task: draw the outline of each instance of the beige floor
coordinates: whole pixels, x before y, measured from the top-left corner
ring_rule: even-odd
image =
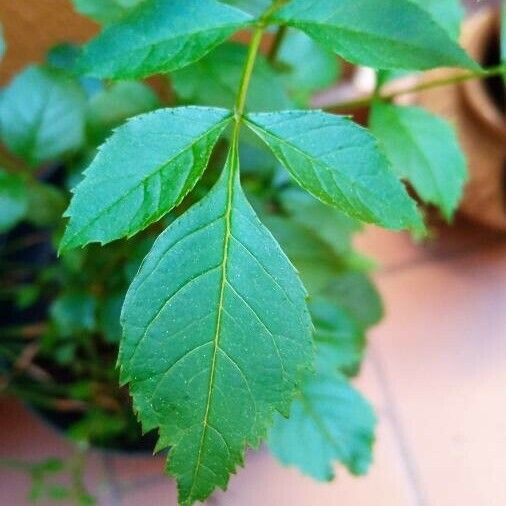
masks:
[[[359,240],[360,248],[380,259],[382,265],[376,277],[386,302],[387,316],[382,325],[372,332],[370,352],[358,385],[372,399],[380,418],[375,463],[369,476],[358,481],[340,470],[336,481],[327,485],[319,485],[299,475],[297,471],[280,467],[265,451],[249,454],[246,467],[232,480],[228,493],[217,493],[209,504],[229,506],[300,506],[305,505],[381,506],[505,506],[506,500],[506,239],[461,223],[456,229],[443,231],[437,240],[427,245],[413,245],[407,236],[370,229]],[[96,454],[91,457],[88,467],[88,483],[99,494],[99,504],[105,506],[176,505],[174,485],[161,477],[163,463],[157,459],[128,459]],[[0,406],[0,456],[37,458],[68,452],[68,445],[14,402],[2,402]],[[0,470],[0,505],[24,506],[27,481],[22,475]]]

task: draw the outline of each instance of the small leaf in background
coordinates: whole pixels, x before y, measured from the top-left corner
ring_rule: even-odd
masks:
[[[341,255],[349,255],[352,249],[352,238],[355,233],[361,230],[362,226],[359,222],[347,216],[339,211],[324,204],[301,189],[295,188],[291,188],[280,193],[280,199],[283,207],[291,216],[296,221],[311,230],[316,234],[325,242],[330,245],[336,254]]]
[[[356,322],[337,304],[332,299],[319,296],[313,299],[309,305],[310,311],[315,329],[314,338],[320,352],[317,356],[317,370],[326,370],[334,374],[338,370],[346,375],[353,376],[358,373],[362,361],[366,343],[365,335],[360,325]]]
[[[224,173],[208,195],[173,223],[158,239],[144,262],[126,297],[122,315],[123,335],[119,360],[122,382],[129,384],[144,430],[159,429],[159,450],[170,447],[167,471],[178,480],[180,503],[186,505],[206,499],[216,487],[226,488],[230,475],[243,461],[246,446],[258,446],[271,424],[276,411],[287,414],[293,397],[311,365],[312,353],[311,324],[305,300],[305,291],[294,269],[270,233],[260,222],[244,196],[239,182],[236,149],[232,148]]]
[[[160,105],[159,99],[151,88],[144,83],[132,81],[124,81],[113,83],[92,96],[89,101],[87,115],[88,130],[95,141],[100,142],[109,134],[111,130],[119,125],[127,119],[131,117],[157,109]]]
[[[276,61],[288,67],[281,74],[291,95],[300,106],[307,106],[313,93],[335,84],[340,72],[339,63],[334,53],[316,43],[312,38],[299,31],[290,29],[282,43]],[[284,107],[276,106],[279,111]]]
[[[48,65],[56,69],[67,71],[72,74],[75,73],[77,61],[81,54],[82,50],[79,46],[69,43],[62,43],[54,46],[49,50],[46,57],[46,61]]]
[[[67,337],[72,337],[74,333],[93,330],[96,322],[95,316],[96,306],[96,299],[87,293],[81,292],[74,292],[70,293],[66,293],[55,299],[50,308],[50,314],[53,322],[56,326],[60,335]]]
[[[253,114],[247,115],[247,123],[265,142],[301,186],[323,202],[337,208],[354,218],[393,229],[409,228],[415,230],[424,230],[424,225],[416,206],[380,151],[374,138],[365,130],[347,118],[315,111],[288,111],[276,113]]]
[[[324,289],[332,278],[341,272],[346,267],[343,259],[335,253],[331,246],[325,243],[312,228],[307,228],[293,220],[279,216],[269,216],[264,218],[264,223],[278,241],[292,263],[300,274],[305,286],[312,295]]]
[[[15,174],[7,172],[0,168],[0,233],[6,232],[12,228],[25,217],[28,209],[28,194],[25,182],[21,177]]]
[[[58,159],[74,152],[83,146],[85,139],[84,117],[85,111],[85,96],[79,85],[71,78],[56,70],[31,66],[15,77],[2,94],[0,105],[0,136],[5,145],[14,153],[33,165]]]
[[[443,66],[454,66],[474,69],[479,67],[470,58],[431,17],[428,13],[408,0],[321,0],[313,0],[309,5],[307,0],[294,0],[275,15],[275,20],[300,29],[322,44],[353,63],[385,69],[423,70]]]
[[[67,204],[66,194],[61,189],[53,185],[37,181],[33,181],[28,188],[29,209],[30,211],[26,217],[29,222],[39,227],[55,226],[61,222],[61,217]]]
[[[115,131],[114,135],[103,145],[92,164],[85,172],[85,179],[76,187],[70,206],[65,215],[70,219],[60,246],[62,250],[97,242],[106,243],[125,236],[131,236],[158,220],[180,202],[194,186],[205,169],[216,141],[233,116],[227,110],[199,107],[163,109],[136,117]]]
[[[146,1],[147,0],[72,0],[74,4],[76,11],[91,18],[100,23],[107,24],[118,21],[133,11],[137,6]]]
[[[348,468],[351,473],[357,475],[365,474],[371,464],[376,420],[372,409],[368,402],[339,374],[321,371],[306,382],[302,394],[294,401],[288,420],[278,415],[275,424],[270,433],[268,444],[271,453],[285,465],[295,466],[303,473],[321,481],[331,481],[334,476],[334,462],[339,462]]]
[[[112,294],[107,296],[104,300],[101,301],[98,309],[98,324],[107,342],[112,343],[119,343],[122,333],[120,322],[121,309],[124,301],[124,294],[116,295]]]
[[[172,84],[177,95],[186,102],[212,106],[233,108],[236,98],[238,88],[242,77],[244,64],[247,55],[248,47],[235,43],[225,43],[196,63],[171,74]],[[263,111],[275,109],[287,109],[293,105],[284,88],[282,79],[273,70],[263,56],[259,56],[256,62],[255,69],[251,81],[247,101],[247,108],[251,111]]]
[[[459,204],[467,177],[466,162],[453,128],[445,121],[420,108],[414,107],[403,107],[380,103],[375,103],[370,122],[372,131],[380,141],[396,173],[411,183],[422,200],[438,206],[447,221],[451,219]]]
[[[384,311],[382,301],[378,292],[374,285],[368,276],[360,272],[347,271],[329,281],[329,285],[327,286],[323,295],[341,308],[364,330],[366,330],[377,323],[382,319]]]
[[[249,15],[237,9],[213,0],[152,0],[142,6],[124,20],[107,28],[85,48],[81,61],[81,66],[84,72],[95,77],[122,79],[146,77],[158,73],[170,72],[197,61],[232,35],[235,31],[248,25],[252,19]]]

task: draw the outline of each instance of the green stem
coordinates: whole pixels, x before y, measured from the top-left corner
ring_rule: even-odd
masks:
[[[236,127],[239,128],[245,108],[247,96],[251,79],[259,48],[265,28],[262,24],[255,31],[248,49],[248,53],[241,81],[235,107],[235,111]]]
[[[375,99],[380,99],[386,101],[390,101],[400,96],[426,90],[460,83],[476,79],[482,79],[499,75],[506,73],[506,67],[503,65],[475,71],[462,72],[452,76],[448,77],[420,83],[406,88],[388,93],[378,93],[369,95],[360,99],[323,105],[322,108],[332,110],[351,110],[369,106]]]
[[[244,113],[248,91],[252,75],[262,38],[271,16],[285,4],[287,0],[274,0],[271,6],[264,12],[259,21],[250,43],[244,69],[235,106],[235,114],[237,134],[238,134],[242,117]]]

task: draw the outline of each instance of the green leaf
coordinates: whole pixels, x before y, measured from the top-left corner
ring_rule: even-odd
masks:
[[[384,310],[380,295],[368,276],[359,272],[348,271],[341,274],[331,280],[325,290],[324,296],[340,307],[364,330],[378,323],[382,319]]]
[[[420,108],[414,107],[401,107],[377,102],[373,108],[371,120],[371,129],[381,143],[396,173],[409,181],[422,199],[439,207],[446,219],[450,220],[458,206],[467,177],[466,162],[453,129],[447,122]]]
[[[96,299],[87,293],[81,292],[65,293],[54,301],[51,306],[50,311],[51,317],[61,336],[71,337],[76,333],[87,330],[88,331],[93,330],[95,326]]]
[[[281,193],[280,197],[283,207],[292,217],[297,222],[311,230],[333,249],[337,255],[349,255],[352,249],[352,238],[355,233],[361,229],[361,225],[356,221],[336,210],[327,206],[304,191],[297,188],[291,188]]]
[[[248,14],[213,0],[150,0],[126,19],[105,29],[102,33],[86,47],[81,60],[81,66],[84,72],[95,77],[123,79],[145,77],[153,74],[174,71],[198,60],[224,41],[237,30],[250,24],[252,18]]]
[[[321,481],[330,481],[334,478],[333,461],[338,461],[347,467],[352,474],[361,475],[366,473],[372,460],[372,450],[376,420],[370,405],[342,376],[325,371],[321,371],[307,382],[300,397],[293,402],[289,419],[278,416],[269,437],[268,445],[271,452],[285,465],[295,466],[303,473]]]
[[[159,107],[160,103],[157,96],[151,88],[143,83],[132,81],[121,81],[123,82],[112,83],[109,87],[105,88],[92,96],[89,102],[87,116],[88,128],[95,139],[101,140],[113,129],[130,117],[151,111]]]
[[[180,202],[194,186],[204,171],[216,141],[233,116],[228,110],[193,107],[163,109],[136,117],[115,131],[114,135],[102,146],[97,156],[85,173],[86,177],[76,188],[70,206],[65,215],[70,220],[60,246],[61,250],[96,242],[106,243],[125,236],[131,236],[158,220]]]
[[[479,66],[467,55],[433,19],[428,13],[409,0],[322,0],[294,0],[275,15],[275,20],[299,28],[322,44],[353,63],[384,69],[422,70],[442,66],[451,66],[475,69]]]
[[[91,18],[100,23],[107,24],[118,21],[133,11],[137,6],[146,1],[147,0],[72,0],[77,11],[78,12]]]
[[[16,77],[3,93],[0,105],[0,131],[2,140],[9,149],[32,165],[58,159],[81,148],[85,140],[85,99],[84,92],[74,80],[61,72],[41,67],[29,67]]]
[[[347,312],[332,300],[324,297],[316,297],[309,305],[310,311],[315,328],[314,338],[320,352],[317,356],[317,370],[325,370],[334,373],[338,370],[344,374],[352,376],[357,374],[361,364],[366,343],[364,333],[359,324],[352,319]]]
[[[67,204],[66,196],[62,190],[56,186],[51,184],[36,181],[31,183],[28,189],[29,207],[29,212],[26,217],[27,221],[39,227],[55,226],[61,224],[61,216],[64,211]]]
[[[181,99],[187,102],[197,104],[231,108],[234,106],[246,59],[248,50],[246,46],[234,43],[229,43],[221,46],[195,64],[172,73],[171,78],[174,89]],[[282,80],[272,69],[264,57],[260,56],[256,60],[255,70],[251,79],[247,101],[247,108],[251,111],[263,111],[275,109],[287,109],[293,105],[284,89]]]
[[[386,159],[381,153],[374,138],[365,130],[346,118],[317,111],[287,111],[276,113],[252,114],[247,116],[247,123],[270,147],[276,156],[300,185],[323,202],[339,209],[354,218],[393,229],[411,228],[417,230],[423,229],[423,223],[415,204],[409,197],[402,185],[390,168]]]
[[[251,14],[255,16],[259,16],[269,8],[272,2],[271,0],[222,0],[223,3],[228,4],[234,6]]]
[[[271,231],[299,272],[305,285],[311,294],[315,294],[326,287],[330,279],[343,271],[345,265],[342,259],[336,255],[332,248],[327,244],[312,230],[292,220],[278,216],[264,217],[264,222]]]
[[[429,12],[436,22],[447,31],[447,32],[454,40],[458,40],[460,32],[460,27],[465,15],[465,11],[463,6],[461,0],[414,0],[421,8]]]
[[[282,74],[292,97],[303,106],[307,105],[312,94],[317,91],[330,86],[337,80],[340,70],[336,56],[330,51],[318,44],[304,33],[294,30],[288,30],[279,50],[277,61],[286,66],[288,70]],[[278,110],[283,108],[277,106]]]
[[[6,232],[16,225],[17,223],[25,217],[28,207],[28,194],[23,179],[19,176],[0,169],[0,233]]]
[[[160,429],[159,449],[171,447],[167,469],[178,481],[181,505],[189,505],[208,497],[216,487],[225,488],[230,475],[243,460],[246,445],[257,446],[265,436],[276,410],[287,414],[293,396],[312,361],[311,325],[305,301],[305,291],[290,263],[266,228],[261,224],[244,196],[239,183],[236,148],[232,148],[224,173],[210,193],[175,222],[162,234],[145,260],[127,295],[122,315],[123,335],[120,352],[121,380],[129,383],[135,406],[145,430]]]

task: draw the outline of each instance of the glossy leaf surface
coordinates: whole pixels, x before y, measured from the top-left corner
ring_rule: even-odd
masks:
[[[96,77],[122,79],[146,77],[153,74],[172,71],[183,67],[198,60],[225,40],[237,30],[248,25],[251,21],[251,16],[235,8],[213,0],[149,0],[124,20],[107,28],[87,46],[81,60],[81,68],[88,74]]]
[[[14,78],[2,94],[0,105],[0,134],[3,142],[11,151],[24,159],[31,165],[35,165],[57,159],[73,152],[82,147],[85,140],[85,95],[76,82],[61,72],[42,67],[29,67]]]
[[[94,161],[85,172],[85,179],[75,188],[73,198],[65,216],[71,218],[60,246],[62,250],[95,242],[106,243],[119,238],[132,235],[159,219],[180,202],[193,187],[205,169],[216,141],[231,119],[231,112],[222,109],[188,107],[184,108],[163,109],[136,117],[115,131],[114,135],[102,146]]]
[[[317,111],[287,111],[276,113],[252,114],[247,117],[248,124],[269,146],[280,161],[290,172],[296,181],[305,189],[322,201],[341,210],[350,216],[366,222],[373,223],[394,229],[410,228],[415,229],[423,229],[423,223],[415,205],[381,153],[374,138],[365,130],[346,118]]]
[[[385,69],[423,70],[440,66],[451,66],[473,68],[478,67],[446,32],[427,12],[409,0],[321,0],[294,0],[276,14],[276,20],[287,23],[302,30],[322,44],[353,63]]]
[[[171,447],[167,469],[178,480],[180,504],[188,505],[208,497],[216,487],[225,488],[230,475],[243,460],[245,446],[257,446],[264,437],[276,410],[287,414],[291,400],[312,361],[311,326],[305,301],[305,292],[294,269],[271,235],[259,221],[242,192],[237,173],[237,155],[233,152],[219,181],[207,196],[171,225],[158,239],[144,262],[127,295],[122,315],[123,335],[119,359],[122,381],[128,383],[145,430],[159,428],[159,449]]]
[[[467,178],[466,161],[453,128],[445,121],[420,108],[414,107],[402,107],[386,104],[378,103],[374,105],[371,120],[371,128],[381,143],[396,173],[410,182],[423,200],[438,206],[446,219],[451,219],[462,196],[464,184]]]

